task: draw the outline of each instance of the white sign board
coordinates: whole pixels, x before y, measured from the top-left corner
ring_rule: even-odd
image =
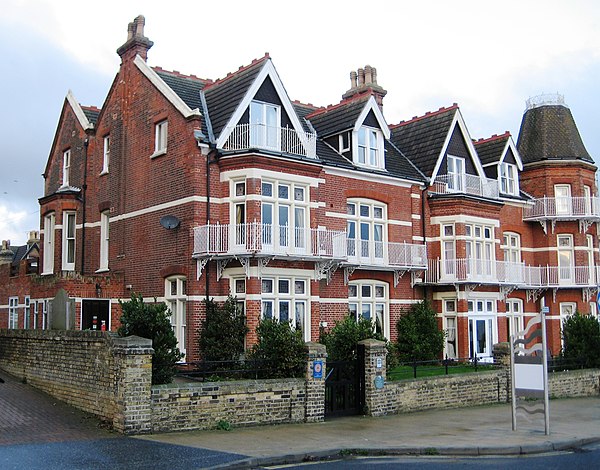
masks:
[[[538,390],[544,390],[544,372],[542,364],[520,364],[514,364],[515,374],[515,388],[519,389]]]

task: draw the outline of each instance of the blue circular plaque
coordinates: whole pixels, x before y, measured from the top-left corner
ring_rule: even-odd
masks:
[[[379,375],[375,377],[374,384],[376,389],[382,389],[384,386],[384,380],[383,376]]]

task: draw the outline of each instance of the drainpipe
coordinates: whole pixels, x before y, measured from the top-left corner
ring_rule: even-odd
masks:
[[[87,179],[87,160],[88,154],[89,138],[84,139],[84,169],[82,191],[82,231],[81,254],[81,266],[80,270],[82,275],[84,274],[85,264],[85,244],[86,236],[85,238],[86,218],[86,201]]]
[[[423,243],[426,249],[427,244],[426,239],[426,222],[425,218],[426,208],[425,199],[427,188],[426,184],[423,190],[422,188],[421,195],[421,221],[422,229]],[[426,301],[427,299],[427,290],[426,283],[423,283],[423,296]],[[426,277],[427,270],[424,274]],[[427,258],[426,260],[427,264],[428,262]]]

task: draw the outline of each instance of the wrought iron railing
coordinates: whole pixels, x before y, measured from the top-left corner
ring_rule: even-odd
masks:
[[[354,238],[349,238],[347,245],[349,262],[361,265],[416,268],[421,268],[425,269],[427,267],[426,246],[421,244],[414,244],[403,242],[389,242],[369,240],[362,240]]]
[[[600,198],[596,197],[543,197],[534,200],[533,205],[523,209],[523,220],[565,219],[582,218],[600,218]]]

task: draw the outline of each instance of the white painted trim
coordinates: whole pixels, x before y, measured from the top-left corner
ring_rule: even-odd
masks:
[[[455,223],[461,223],[465,224],[470,223],[482,224],[491,225],[494,227],[500,227],[500,221],[497,219],[490,219],[481,217],[462,215],[450,215],[452,216],[447,216],[431,217],[430,221],[430,225],[446,224]]]
[[[351,216],[345,213],[329,212],[328,210],[325,214],[326,217],[344,219],[349,219],[356,220],[356,216]],[[413,225],[411,221],[405,221],[392,219],[388,219],[384,221],[389,225],[403,226],[410,227]]]
[[[288,181],[294,183],[301,183],[313,187],[317,187],[327,181],[325,179],[286,173],[258,168],[244,168],[241,169],[226,171],[220,173],[220,181],[223,182],[230,180],[241,178],[248,179],[261,179],[265,178],[278,180],[282,182]]]
[[[180,199],[141,209],[132,212],[109,217],[111,223],[147,214],[161,210],[171,208],[190,203],[206,202],[207,198],[203,196],[188,196]],[[222,203],[220,199],[211,197],[211,203]]]
[[[142,73],[159,91],[183,116],[187,118],[194,116],[200,117],[201,114],[198,108],[191,110],[188,106],[159,76],[139,55],[135,56],[134,63]]]
[[[457,108],[444,143],[431,176],[430,182],[430,186],[433,185],[439,171],[443,159],[446,154],[449,143],[456,125],[458,125],[461,132],[471,158],[473,162],[479,177],[482,178],[487,178],[484,171],[465,123],[459,108]]]
[[[299,136],[303,136],[305,132],[292,105],[291,101],[275,68],[270,58],[268,58],[252,84],[248,89],[245,96],[240,102],[227,123],[223,128],[217,140],[216,144],[217,148],[222,148],[232,131],[234,126],[238,124],[239,121],[267,77],[270,77],[275,89],[288,116],[294,128]],[[304,139],[301,139],[305,145]]]
[[[77,118],[81,126],[85,130],[93,129],[94,125],[90,123],[82,109],[80,105],[75,98],[75,97],[71,90],[68,91],[66,98]]]
[[[410,197],[414,199],[421,199],[421,195],[418,193],[411,193]]]
[[[370,111],[373,111],[378,122],[385,139],[389,140],[391,133],[388,125],[384,118],[383,114],[376,101],[374,97],[371,95],[365,105],[354,125],[353,132],[357,132],[363,125],[364,121],[368,115]]]
[[[323,170],[325,174],[353,179],[362,181],[387,184],[389,185],[406,188],[410,188],[414,185],[419,185],[419,187],[423,187],[423,183],[415,181],[403,180],[391,176],[380,174],[372,174],[357,170],[355,170],[336,168],[324,167]]]

